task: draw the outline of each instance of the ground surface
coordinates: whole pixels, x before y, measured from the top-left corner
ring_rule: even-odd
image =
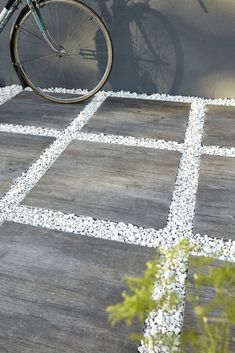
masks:
[[[5,223],[0,230],[1,243],[0,276],[1,290],[0,313],[0,328],[1,332],[0,347],[1,352],[67,352],[85,352],[89,353],[98,352],[109,353],[113,351],[123,353],[137,352],[137,345],[128,341],[128,330],[123,326],[111,330],[107,319],[106,306],[121,300],[121,292],[125,289],[120,280],[126,275],[132,276],[141,272],[146,261],[153,256],[154,250],[149,248],[144,249],[136,245],[128,245],[118,242],[98,239],[62,232],[9,223]],[[137,332],[141,330],[140,325],[134,325]]]
[[[206,338],[207,334],[205,331],[201,330],[195,318],[194,311],[194,307],[189,299],[196,296],[198,297],[198,301],[197,305],[209,305],[213,299],[215,295],[215,289],[213,289],[208,285],[203,285],[200,289],[196,288],[194,283],[193,276],[195,273],[207,276],[208,274],[208,267],[206,266],[199,265],[201,261],[201,257],[190,257],[189,262],[189,268],[188,281],[185,310],[184,319],[184,329],[194,329],[201,341]],[[228,353],[233,353],[235,350],[235,343],[234,339],[235,335],[235,327],[232,326],[229,333],[228,338]],[[218,260],[210,263],[210,269],[218,269],[226,263]],[[214,317],[221,318],[221,312],[215,311],[209,315],[208,320],[210,324],[213,322],[211,317],[216,318]],[[196,353],[195,351],[184,345],[185,352],[190,353]],[[231,295],[235,296],[235,289],[233,286],[232,290]],[[219,344],[217,345],[217,349],[219,349],[219,345],[222,343],[218,340]],[[235,271],[234,263],[230,263],[230,266],[233,266]],[[227,295],[228,302],[229,300]],[[224,303],[220,303],[221,305]]]
[[[123,288],[121,278],[124,273],[139,274],[144,270],[144,262],[152,256],[154,247],[164,246],[171,247],[181,236],[186,236],[199,246],[198,255],[216,255],[220,260],[235,261],[234,209],[235,147],[233,143],[235,116],[235,100],[208,100],[186,97],[176,97],[156,95],[150,96],[125,93],[99,93],[91,100],[81,105],[63,106],[47,102],[30,92],[20,93],[21,89],[16,86],[0,89],[0,103],[0,220],[3,224],[0,228],[0,283],[2,300],[0,326],[5,327],[0,338],[1,350],[11,353],[34,352],[37,346],[38,352],[65,352],[63,344],[68,345],[68,331],[72,331],[70,352],[87,353],[100,352],[113,352],[138,351],[130,342],[123,327],[112,330],[101,312],[106,305],[117,300]],[[146,322],[146,334],[164,329],[178,333],[182,327],[184,302],[177,312],[161,315],[153,313]],[[84,337],[84,327],[92,327],[101,314],[102,333],[91,340],[89,335]],[[184,293],[185,268],[176,266],[178,292]],[[30,337],[25,342],[20,339],[26,335],[28,324],[32,328]],[[82,304],[78,298],[81,290],[88,301]],[[45,287],[40,295],[37,291],[42,282]],[[63,286],[64,293],[60,298],[59,283]],[[50,342],[55,335],[58,339],[53,347]],[[50,320],[43,316],[43,312],[49,312]],[[61,320],[67,323],[61,327]],[[80,288],[81,277],[84,285]],[[145,346],[139,350],[145,352]],[[77,349],[78,339],[81,344]],[[106,304],[105,295],[109,298]]]

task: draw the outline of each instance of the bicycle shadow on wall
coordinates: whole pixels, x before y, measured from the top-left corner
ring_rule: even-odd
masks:
[[[139,93],[152,93],[154,92],[176,94],[179,90],[183,76],[184,60],[183,52],[179,36],[175,29],[164,14],[150,7],[149,0],[95,0],[100,9],[101,16],[106,23],[112,37],[114,49],[114,60],[113,69],[109,81],[110,88],[115,91],[122,90],[126,90]]]

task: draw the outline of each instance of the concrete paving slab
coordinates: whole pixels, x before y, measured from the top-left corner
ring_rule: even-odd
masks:
[[[23,204],[57,210],[70,213],[119,222],[131,223],[139,226],[161,228],[166,225],[178,165],[181,153],[176,152],[108,144],[88,142],[74,141],[69,146],[27,196]]]
[[[206,106],[206,113],[204,135],[204,142],[203,140],[204,145],[212,145],[224,147],[235,147],[235,107],[229,106],[212,106]]]
[[[23,91],[7,102],[0,106],[0,123],[11,124],[34,126],[44,128],[49,128],[62,129],[66,127],[73,119],[77,117],[79,113],[83,110],[88,101],[83,103],[73,104],[62,104],[51,102],[38,95],[33,92]]]
[[[179,142],[183,142],[190,106],[189,104],[173,102],[158,102],[150,100],[119,98],[109,97],[101,106],[90,121],[83,127],[82,131],[86,132],[110,134],[126,136],[130,135],[141,138],[145,138],[162,139],[168,141],[172,140]]]
[[[53,142],[52,138],[9,133],[0,132],[0,197],[7,191],[11,184],[14,179],[20,176],[23,172],[27,170],[32,163],[43,151],[49,144]]]
[[[199,180],[199,185],[197,195],[195,220],[194,225],[194,233],[206,234],[212,237],[214,237],[235,239],[235,163],[235,159],[230,157],[212,156],[207,156],[202,156]]]
[[[213,287],[203,285],[200,289],[196,288],[193,278],[194,273],[196,268],[197,273],[205,275],[208,273],[208,266],[202,266],[199,271],[197,263],[200,264],[200,257],[191,256],[189,260],[189,269],[187,283],[186,297],[184,319],[183,330],[192,329],[198,334],[199,340],[201,340],[200,337],[206,337],[207,333],[200,330],[197,324],[193,309],[193,306],[189,298],[193,296],[199,296],[199,305],[205,305],[209,303],[214,297],[215,291]],[[231,338],[235,337],[235,326],[233,326],[229,336],[230,338],[228,353],[233,353],[235,350],[235,341]],[[192,348],[187,347],[186,344],[182,344],[181,352],[194,353],[198,353],[198,350],[192,350]],[[222,261],[216,261],[209,266],[212,268],[218,268],[220,267],[225,263]],[[218,317],[218,313],[215,311],[211,317]],[[234,268],[235,271],[235,264],[230,263]],[[233,292],[235,297],[235,286]],[[210,323],[210,316],[209,321]]]
[[[13,223],[5,223],[0,229],[0,351],[11,353],[97,353],[137,353],[137,346],[127,337],[131,330],[122,325],[114,328],[110,327],[105,310],[107,306],[121,301],[121,294],[125,287],[122,280],[125,275],[134,276],[140,276],[145,268],[145,262],[154,256],[155,250],[134,245],[130,245],[108,240],[99,239]],[[141,331],[140,325],[135,323],[134,330]]]

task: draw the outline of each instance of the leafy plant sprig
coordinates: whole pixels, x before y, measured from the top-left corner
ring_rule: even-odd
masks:
[[[169,313],[173,309],[180,303],[180,298],[178,294],[172,287],[176,280],[176,274],[174,270],[175,267],[179,258],[185,258],[192,249],[187,240],[184,239],[171,249],[163,250],[157,253],[155,259],[146,263],[146,269],[142,277],[128,277],[124,279],[128,289],[122,293],[123,301],[120,303],[107,307],[107,312],[109,315],[109,320],[112,325],[116,325],[117,323],[122,321],[128,326],[133,324],[134,319],[138,319],[141,325],[144,325],[144,322],[151,312],[159,310],[163,310],[165,313]],[[162,344],[169,346],[173,349],[174,343],[174,339],[173,335],[159,334],[153,337],[145,337],[141,334],[134,332],[131,336],[131,338],[138,341],[143,340],[145,345],[152,346],[156,344],[156,340]],[[156,283],[158,288],[161,288],[160,294],[153,296],[154,290]],[[171,353],[174,353],[172,349]]]
[[[194,308],[194,312],[197,324],[197,330],[192,329],[184,331],[182,336],[183,350],[190,348],[191,353],[229,353],[229,339],[231,331],[231,327],[235,324],[235,297],[234,293],[235,283],[235,267],[230,264],[225,264],[217,269],[211,266],[215,260],[211,258],[199,257],[195,260],[194,280],[196,289],[208,286],[214,289],[215,294],[211,300],[206,304],[202,305],[198,296],[192,296],[190,299]],[[128,326],[132,325],[136,317],[142,325],[152,311],[163,310],[166,314],[175,309],[180,302],[179,294],[174,289],[174,284],[177,280],[175,268],[179,265],[179,259],[184,261],[195,248],[189,244],[188,240],[182,239],[177,245],[170,249],[158,252],[154,260],[147,262],[145,271],[142,277],[127,277],[125,281],[128,289],[122,293],[123,301],[117,304],[109,306],[107,310],[111,324],[115,325],[122,320]],[[154,346],[161,345],[170,353],[178,352],[178,347],[175,343],[176,335],[160,332],[152,337],[145,337],[137,333],[132,333],[131,338],[138,341],[143,340],[144,344],[150,347],[149,351],[154,352]],[[155,286],[164,289],[153,297]],[[202,274],[197,271],[207,268],[207,274]],[[204,334],[198,340],[198,331]]]
[[[194,264],[192,260],[192,265],[194,269],[194,275],[193,276],[196,290],[205,290],[206,287],[212,288],[214,294],[210,300],[205,304],[200,304],[200,297],[196,295],[190,297],[190,300],[193,306],[197,325],[197,330],[189,329],[184,331],[182,337],[182,345],[191,349],[191,353],[226,353],[230,352],[230,342],[235,338],[230,337],[232,328],[235,324],[235,266],[229,263],[225,263],[218,267],[213,267],[214,259],[201,257],[194,259]],[[200,339],[198,339],[198,334],[200,334]],[[197,271],[201,269],[200,273]]]

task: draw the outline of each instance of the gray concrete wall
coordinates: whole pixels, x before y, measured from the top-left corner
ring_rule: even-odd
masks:
[[[127,4],[126,0],[83,0],[98,11],[107,23],[113,38],[115,55],[115,62],[112,74],[106,88],[116,90],[120,89],[147,93],[158,92],[209,97],[235,97],[235,0],[154,0],[146,1],[136,0]],[[10,29],[10,24],[3,33],[0,42],[0,85],[4,85],[18,82],[10,61],[8,49],[8,41]]]

